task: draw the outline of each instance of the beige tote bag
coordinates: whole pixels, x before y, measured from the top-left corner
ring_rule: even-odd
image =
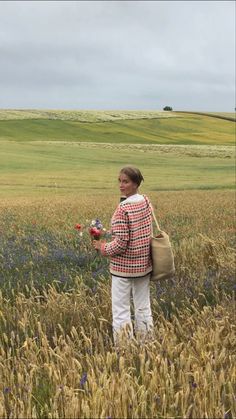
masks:
[[[150,280],[155,282],[173,277],[175,272],[174,258],[168,234],[161,230],[154,213],[152,206],[151,207],[152,211],[152,215],[158,230],[159,234],[155,237],[152,228],[151,243],[151,253],[153,269]]]

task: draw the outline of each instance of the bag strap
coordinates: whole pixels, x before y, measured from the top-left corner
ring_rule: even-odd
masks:
[[[155,215],[152,205],[150,204],[151,209],[153,218],[157,227],[157,228],[161,233],[161,229]]]
[[[155,222],[157,228],[160,233],[162,232],[162,231],[156,218],[152,205],[150,201],[148,203],[147,197],[144,195],[143,195],[145,199],[147,206],[149,206],[150,207],[153,219]],[[152,235],[153,233],[153,227],[152,229]]]
[[[148,207],[151,209],[152,215],[153,220],[154,220],[157,227],[157,230],[161,233],[162,231],[159,225],[155,215],[154,210],[150,201],[148,201],[146,196],[144,194],[143,196],[144,198]],[[152,235],[153,233],[153,227],[152,229]]]

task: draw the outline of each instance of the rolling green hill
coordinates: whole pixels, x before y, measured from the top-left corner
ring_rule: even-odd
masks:
[[[144,172],[145,180],[144,191],[197,189],[233,189],[235,182],[235,163],[234,156],[235,122],[196,114],[182,114],[171,112],[131,112],[108,111],[104,112],[34,111],[0,111],[0,198],[11,196],[51,196],[84,193],[109,193],[117,188],[117,174],[120,168],[127,164],[134,164]]]
[[[25,119],[27,115],[26,111],[21,114],[23,119],[19,119],[19,110],[16,116],[9,111],[7,119],[7,110],[2,115],[2,120],[0,115],[0,141],[4,140],[15,141],[67,141],[121,143],[156,144],[196,144],[219,145],[233,145],[235,140],[235,122],[206,116],[205,115],[157,112],[145,113],[141,113],[134,112],[133,119],[131,111],[126,114],[125,112],[86,112],[77,114],[77,120],[75,111],[71,114],[65,111],[65,117],[62,111],[58,113],[56,111],[53,119],[53,112],[41,114],[42,112],[29,113],[29,119]]]

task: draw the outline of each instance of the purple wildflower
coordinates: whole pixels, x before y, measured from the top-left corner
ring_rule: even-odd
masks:
[[[92,289],[92,293],[95,294],[97,291],[97,286],[94,286]]]
[[[87,373],[86,372],[84,373],[83,374],[80,380],[80,385],[82,388],[85,384],[87,380]]]
[[[6,394],[7,394],[11,392],[11,391],[10,387],[5,387],[3,391],[5,395]]]
[[[154,401],[158,404],[160,403],[161,399],[159,395],[157,393],[154,397]]]

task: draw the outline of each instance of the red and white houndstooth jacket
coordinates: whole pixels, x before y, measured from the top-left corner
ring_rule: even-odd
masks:
[[[109,243],[102,243],[101,252],[104,256],[110,256],[110,271],[112,275],[120,277],[130,278],[141,277],[146,275],[152,271],[152,267],[150,249],[150,242],[152,223],[152,214],[149,199],[144,195],[137,194],[120,203],[115,211],[112,218],[111,225],[112,241]]]

